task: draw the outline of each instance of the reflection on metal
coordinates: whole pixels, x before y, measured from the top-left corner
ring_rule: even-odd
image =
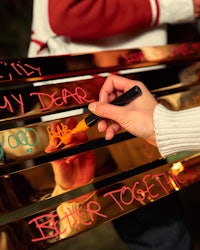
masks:
[[[120,71],[125,69],[166,63],[165,68],[149,71],[124,74],[130,78],[144,81],[157,99],[167,107],[174,110],[178,110],[200,105],[197,63],[194,67],[195,81],[187,78],[192,69],[191,61],[200,60],[200,44],[185,44],[143,48],[137,50],[100,52],[95,54],[14,60],[3,61],[0,66],[2,68],[0,86],[1,96],[0,100],[1,120],[0,143],[0,212],[0,247],[2,237],[5,237],[10,249],[16,249],[16,243],[19,249],[45,249],[53,244],[71,236],[132,211],[171,194],[199,180],[200,176],[199,164],[200,160],[200,154],[192,151],[189,156],[170,161],[162,159],[157,149],[142,140],[122,131],[111,141],[106,141],[103,134],[98,132],[96,126],[89,129],[86,134],[75,138],[71,144],[65,144],[61,137],[65,133],[64,129],[74,126],[85,114],[79,114],[78,110],[82,109],[82,113],[87,113],[87,104],[94,100],[98,100],[98,93],[106,77],[100,75],[93,76],[97,73]],[[51,84],[45,83],[39,85],[35,82],[49,79],[57,79],[56,83]],[[83,79],[66,81],[60,78],[82,75]],[[90,79],[83,78],[90,73]],[[50,141],[48,131],[52,131]],[[179,81],[184,78],[184,82]]]
[[[74,76],[88,75],[92,75],[107,72],[115,72],[124,69],[153,66],[153,65],[164,64],[180,63],[196,61],[200,59],[200,43],[183,43],[181,44],[172,44],[164,46],[148,47],[137,48],[126,50],[122,50],[104,51],[90,54],[86,54],[69,56],[53,56],[49,57],[47,62],[46,57],[36,58],[12,59],[11,60],[1,61],[0,65],[1,77],[1,86],[5,86],[9,81],[9,84],[16,84],[16,82],[27,85],[33,82],[42,81],[52,79],[62,78]]]
[[[42,240],[48,240],[48,238],[55,238],[52,236],[58,236],[64,239],[63,235],[68,236],[72,234],[77,233],[83,228],[89,228],[100,223],[113,219],[118,216],[138,208],[163,197],[175,191],[180,189],[189,185],[200,178],[197,166],[193,165],[192,162],[200,159],[198,155],[197,158],[192,159],[190,163],[190,167],[186,167],[188,172],[184,171],[177,175],[170,174],[170,165],[166,164],[161,167],[154,165],[154,170],[144,171],[143,173],[134,175],[137,170],[128,170],[124,175],[124,180],[123,175],[119,176],[120,181],[117,182],[117,176],[112,176],[113,183],[109,185],[109,177],[108,179],[107,188],[102,187],[101,181],[95,183],[93,184],[99,186],[98,191],[91,196],[83,203],[77,207],[73,205],[73,200],[67,201],[61,204],[57,207],[57,212],[58,218],[54,221],[55,217],[51,217],[52,224],[58,219],[61,221],[60,224],[50,228],[49,232],[44,232],[44,224],[41,224],[37,215],[28,222],[34,225],[35,229],[40,231],[40,237],[32,239],[34,242]],[[43,213],[42,218],[48,221],[49,211],[47,213]],[[86,213],[87,217],[83,222],[82,212]],[[73,219],[72,225],[67,221],[71,216]],[[62,225],[62,221],[65,226],[63,229]],[[80,209],[80,215],[79,213],[76,209]],[[106,178],[102,181],[106,183]],[[146,167],[150,167],[148,164]],[[73,218],[74,215],[76,219]],[[64,229],[66,230],[64,234]],[[188,174],[189,171],[190,177]],[[141,170],[137,172],[143,171]]]

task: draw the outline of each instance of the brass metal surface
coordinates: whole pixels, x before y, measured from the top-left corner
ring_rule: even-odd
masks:
[[[120,70],[137,68],[138,72],[122,72],[126,77],[143,81],[155,96],[160,103],[173,110],[180,110],[200,105],[199,88],[197,64],[200,56],[198,43],[191,44],[179,44],[160,47],[152,47],[122,51],[108,51],[83,55],[11,60],[1,62],[0,69],[1,74],[0,85],[1,96],[0,100],[1,122],[0,140],[1,144],[0,153],[0,222],[1,232],[7,233],[11,230],[14,238],[19,236],[17,232],[12,230],[17,225],[21,228],[22,238],[26,239],[27,247],[34,249],[44,249],[59,241],[135,210],[167,196],[199,180],[200,174],[199,166],[200,156],[198,152],[187,152],[187,156],[177,154],[166,160],[162,159],[157,148],[151,146],[141,139],[135,137],[124,131],[118,133],[112,141],[105,141],[103,133],[99,133],[96,126],[89,129],[84,139],[68,145],[64,143],[64,137],[68,128],[65,122],[72,118],[77,122],[87,114],[87,104],[94,100],[98,100],[98,94],[106,76],[99,73],[112,73]],[[88,181],[68,190],[59,187],[56,178],[57,174],[53,164],[60,160],[67,161],[70,157],[83,156],[92,153],[94,173],[92,178]],[[52,150],[48,150],[58,138],[62,142]],[[154,70],[147,70],[148,66],[165,65]],[[54,126],[59,123],[59,133],[54,131]],[[192,70],[195,81],[190,79]],[[12,246],[12,238],[6,237]],[[140,67],[146,67],[145,71],[140,71]],[[82,79],[71,78],[72,77],[82,77]]]

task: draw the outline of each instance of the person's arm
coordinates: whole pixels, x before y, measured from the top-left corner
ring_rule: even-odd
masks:
[[[96,102],[90,103],[88,107],[90,111],[103,118],[109,119],[109,122],[104,119],[98,123],[98,127],[100,131],[105,131],[105,137],[109,140],[113,138],[115,134],[122,128],[136,136],[144,139],[153,145],[157,146],[162,156],[165,157],[175,153],[187,150],[200,150],[200,107],[192,108],[181,111],[171,111],[166,108],[157,102],[143,83],[115,75],[111,75],[106,80],[100,92],[100,101]],[[125,92],[135,85],[138,85],[142,91],[142,95],[124,107],[120,107],[109,104],[115,97]]]
[[[163,157],[166,157],[174,153],[185,151],[196,151],[200,150],[200,107],[197,107],[179,111],[172,111],[159,104],[156,107],[154,113],[154,127],[156,135],[156,139],[158,147]]]
[[[149,27],[165,23],[176,23],[185,21],[186,22],[193,20],[194,16],[194,9],[192,0],[113,0],[86,0],[82,1],[68,0],[49,0],[49,20],[52,30],[58,35],[69,37],[75,39],[95,39],[107,36],[115,35],[127,32],[137,32],[145,29]]]

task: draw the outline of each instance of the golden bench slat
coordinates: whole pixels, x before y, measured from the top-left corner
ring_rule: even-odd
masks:
[[[178,110],[200,105],[198,94],[198,82],[195,78],[192,82],[185,76],[186,82],[179,82],[180,71],[186,75],[197,74],[200,47],[199,43],[166,45],[164,46],[115,51],[107,51],[90,54],[71,56],[59,56],[36,58],[12,59],[0,62],[0,109],[1,113],[0,138],[1,142],[0,153],[0,177],[2,208],[0,219],[0,225],[2,229],[12,227],[18,224],[23,225],[30,245],[45,249],[55,243],[106,222],[114,219],[182,189],[198,181],[200,174],[198,167],[200,160],[200,154],[196,152],[188,152],[174,155],[165,160],[161,158],[157,148],[149,145],[141,139],[135,137],[124,131],[118,133],[112,141],[106,141],[103,134],[98,132],[95,125],[87,131],[88,140],[65,148],[59,148],[55,151],[47,153],[46,149],[49,143],[50,136],[62,139],[66,130],[65,122],[68,117],[73,117],[78,121],[88,113],[87,106],[91,101],[98,100],[98,93],[107,75],[111,73],[122,75],[132,79],[142,80],[159,101],[171,109]],[[54,179],[54,172],[52,166],[53,161],[80,154],[94,152],[95,162],[94,180],[75,189],[64,191],[59,189]],[[63,126],[60,132],[56,134],[49,128],[57,122],[61,122]],[[78,204],[72,200],[90,194],[84,202]],[[191,65],[197,65],[197,71],[191,72],[184,69]]]

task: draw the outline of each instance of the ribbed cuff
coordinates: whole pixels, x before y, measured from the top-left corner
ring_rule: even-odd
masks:
[[[185,110],[179,111],[173,111],[169,110],[160,104],[158,104],[155,109],[154,114],[154,126],[156,137],[157,144],[161,155],[165,158],[173,153],[177,153],[183,151],[193,151],[200,150],[200,107],[193,108]]]
[[[194,20],[194,12],[193,1],[189,0],[175,0],[177,1],[171,0],[160,0],[160,19],[159,23],[161,24],[165,23],[172,24],[179,23],[183,23],[190,22]]]

